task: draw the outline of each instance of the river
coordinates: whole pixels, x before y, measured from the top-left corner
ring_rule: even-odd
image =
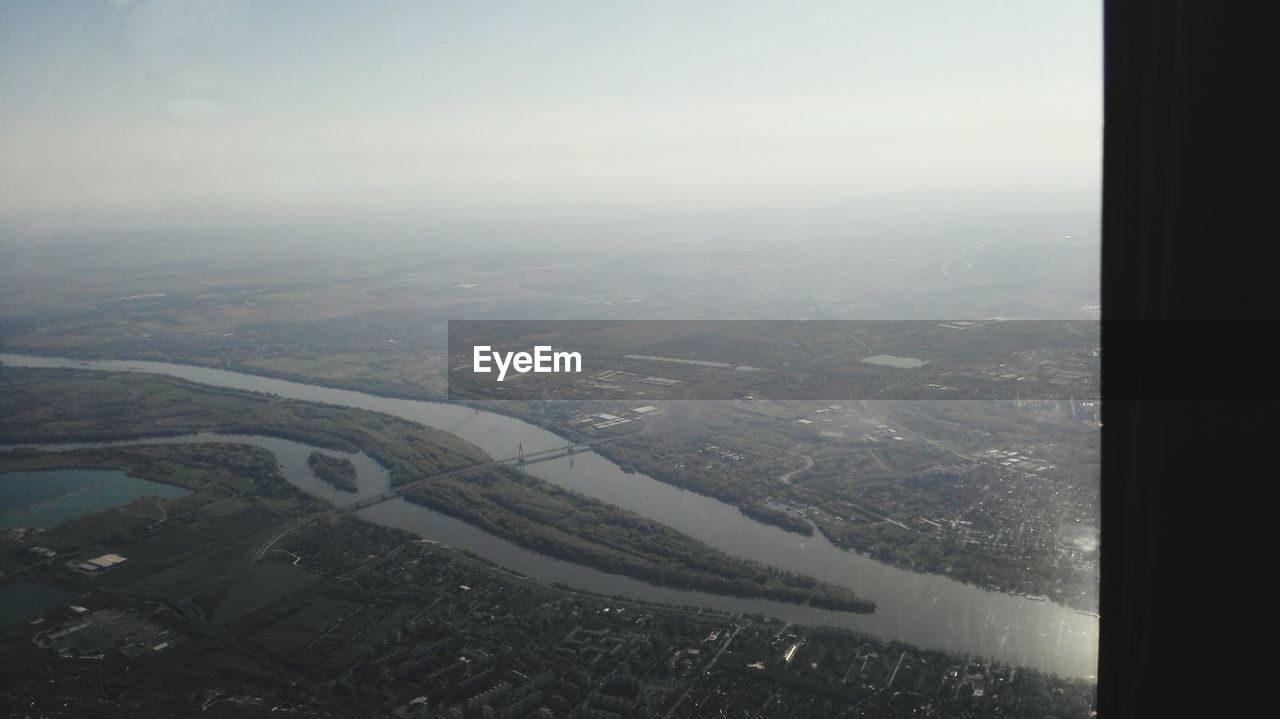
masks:
[[[794,605],[667,589],[536,554],[431,510],[395,500],[359,512],[366,519],[465,549],[541,581],[650,601],[759,613],[801,623],[840,626],[925,647],[968,653],[1069,676],[1094,677],[1097,663],[1098,618],[1055,603],[986,590],[939,575],[906,571],[836,547],[819,534],[806,538],[752,520],[730,505],[622,469],[594,452],[580,452],[572,456],[525,466],[529,474],[652,518],[729,553],[845,586],[878,605],[871,615],[832,612]],[[12,366],[143,372],[176,377],[207,385],[273,394],[283,397],[387,413],[453,433],[498,458],[513,456],[521,443],[526,453],[565,446],[564,438],[515,418],[444,403],[390,398],[210,368],[160,362],[46,358],[0,353],[0,362]],[[386,484],[385,476],[361,461],[360,495],[344,494],[314,478],[300,453],[301,469],[289,469],[290,453],[310,452],[308,447],[271,438],[243,438],[278,453],[290,481],[321,497],[351,500]]]

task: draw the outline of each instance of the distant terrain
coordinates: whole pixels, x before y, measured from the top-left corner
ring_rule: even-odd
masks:
[[[517,234],[542,240],[521,244],[504,225],[303,227],[148,231],[27,237],[15,232],[0,237],[0,350],[81,357],[154,359],[204,364],[378,393],[421,398],[446,396],[446,321],[466,319],[1087,319],[1096,318],[1098,244],[1093,212],[1007,213],[984,217],[810,217],[798,228],[786,217],[745,214],[628,218],[525,223]],[[798,254],[790,240],[802,232],[807,250]]]

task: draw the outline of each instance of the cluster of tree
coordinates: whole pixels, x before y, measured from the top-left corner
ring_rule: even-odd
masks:
[[[757,521],[775,526],[785,530],[809,536],[813,534],[812,525],[800,518],[789,513],[760,504],[746,504],[738,506],[739,511],[745,515]]]
[[[308,459],[308,465],[317,477],[340,490],[353,493],[357,491],[357,472],[355,466],[349,459],[330,456],[313,450]]]
[[[405,498],[469,523],[498,536],[538,552],[605,571],[676,588],[800,603],[847,611],[873,612],[874,603],[853,596],[852,592],[799,575],[730,556],[652,520],[548,484],[505,466],[460,478],[446,478],[414,488]]]

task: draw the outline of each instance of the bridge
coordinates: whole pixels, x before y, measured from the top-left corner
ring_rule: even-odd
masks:
[[[570,457],[578,452],[620,440],[635,433],[626,434],[579,443],[568,442],[565,446],[525,454],[521,443],[517,456],[494,460],[438,473],[417,479],[377,494],[337,506],[324,514],[331,514],[361,510],[400,497],[405,493],[425,483],[445,477],[455,476],[500,465],[520,466]]]
[[[290,533],[325,518],[345,512],[358,511],[400,497],[405,493],[428,482],[451,476],[455,476],[500,465],[524,465],[570,457],[578,452],[629,437],[631,433],[574,444],[571,440],[563,446],[526,454],[521,443],[517,456],[484,462],[426,476],[371,496],[295,518],[295,522],[256,550],[254,561],[260,561],[274,544]]]

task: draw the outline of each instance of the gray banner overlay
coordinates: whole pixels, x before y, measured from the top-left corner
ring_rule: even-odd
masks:
[[[1099,322],[1087,320],[878,320],[874,321],[734,320],[519,321],[467,320],[449,322],[449,395],[451,399],[596,400],[725,399],[828,400],[895,399],[1094,399],[1100,395]]]

